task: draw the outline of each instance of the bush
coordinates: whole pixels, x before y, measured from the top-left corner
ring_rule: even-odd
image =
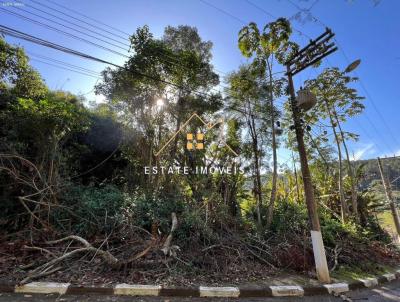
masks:
[[[361,232],[367,240],[376,240],[381,241],[389,245],[392,241],[392,239],[389,233],[384,229],[381,226],[374,216],[370,216],[366,218],[366,223],[365,227],[359,226],[359,232]]]
[[[308,221],[307,210],[304,204],[298,204],[293,202],[287,201],[282,201],[277,204],[274,211],[274,215],[271,227],[271,230],[279,235],[303,234],[304,229],[308,229]]]
[[[90,187],[79,185],[74,185],[69,187],[63,197],[64,205],[68,207],[73,211],[73,216],[70,211],[62,210],[55,211],[55,220],[60,226],[60,221],[67,216],[74,220],[70,230],[77,234],[86,235],[109,232],[121,216],[122,209],[124,204],[124,198],[122,193],[115,185],[106,185],[102,187]]]
[[[169,234],[171,227],[171,213],[174,212],[177,214],[178,222],[178,227],[175,232],[175,239],[177,244],[181,247],[194,244],[205,241],[212,242],[216,236],[212,229],[212,225],[213,215],[210,214],[210,222],[206,225],[204,218],[206,214],[204,208],[198,208],[188,203],[182,198],[178,196],[172,197],[158,196],[152,195],[141,194],[137,195],[131,195],[125,200],[128,207],[128,212],[133,218],[134,224],[142,227],[151,232],[159,231],[163,234]]]
[[[335,247],[338,241],[344,240],[345,238],[352,237],[358,237],[356,226],[350,222],[344,224],[337,220],[327,215],[320,215],[321,229],[323,237],[324,243],[327,247]]]
[[[350,221],[343,223],[329,213],[320,208],[319,214],[322,233],[325,245],[328,247],[334,247],[340,241],[347,239],[359,241],[379,240],[385,242],[390,242],[390,237],[372,218],[368,220],[368,224],[364,227],[359,226],[356,222]],[[299,204],[288,201],[282,201],[276,205],[273,222],[271,228],[272,231],[278,235],[286,236],[303,233],[304,229],[309,230],[307,210],[305,204]]]
[[[180,213],[184,210],[184,204],[181,198],[177,197],[173,198],[165,198],[152,195],[141,194],[135,195],[135,194],[127,197],[127,204],[129,211],[133,214],[136,224],[150,231],[154,224],[164,233],[169,233],[171,225],[171,213],[174,212],[178,215]]]

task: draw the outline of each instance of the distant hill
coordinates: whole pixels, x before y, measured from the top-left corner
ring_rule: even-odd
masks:
[[[364,164],[363,171],[363,178],[360,184],[361,188],[366,188],[372,184],[376,181],[381,181],[381,178],[378,165],[377,159],[370,159],[368,160],[360,160],[355,162],[355,167],[357,168]],[[398,191],[400,190],[400,157],[395,157],[397,158],[391,157],[393,158],[382,158],[381,160],[383,167],[384,172],[386,176],[392,183],[392,189]]]
[[[377,159],[370,159],[366,160],[359,160],[354,162],[356,170],[362,165],[363,177],[359,184],[359,189],[366,189],[378,182],[379,185],[376,187],[377,191],[381,193],[384,199],[384,192],[383,187],[381,184],[381,178],[378,165]],[[383,166],[384,172],[391,182],[392,190],[394,191],[394,195],[400,197],[400,157],[392,158],[383,158],[381,159]],[[251,177],[247,177],[245,184],[245,190],[252,190],[253,186],[253,180]],[[269,180],[270,174],[264,174],[260,176],[263,184]]]

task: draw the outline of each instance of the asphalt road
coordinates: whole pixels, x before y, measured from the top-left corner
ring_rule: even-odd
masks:
[[[109,302],[166,302],[184,302],[193,301],[198,302],[213,301],[217,302],[228,301],[265,302],[287,302],[331,302],[342,301],[367,302],[395,301],[400,302],[400,281],[397,280],[382,286],[371,289],[366,289],[349,292],[343,297],[323,296],[315,296],[296,298],[252,298],[226,299],[188,298],[153,297],[147,297],[143,298],[139,297],[127,297],[105,296],[83,296],[85,295],[76,296],[70,295],[66,296],[50,295],[6,294],[0,294],[0,302],[64,302],[98,302],[102,301]],[[345,296],[348,300],[344,299]]]

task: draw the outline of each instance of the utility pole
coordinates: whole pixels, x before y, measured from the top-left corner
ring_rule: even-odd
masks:
[[[304,141],[304,133],[303,124],[301,120],[301,112],[296,103],[296,99],[295,90],[293,82],[293,76],[308,67],[318,62],[323,58],[337,50],[337,48],[334,43],[329,41],[334,35],[329,28],[316,39],[311,41],[307,46],[294,54],[286,63],[290,94],[291,106],[299,154],[303,179],[304,189],[309,219],[311,226],[311,236],[317,275],[319,282],[329,283],[331,282],[328,268],[319,219],[317,211],[317,206],[314,197],[314,191],[311,178]]]
[[[389,203],[391,210],[396,229],[397,233],[397,235],[400,235],[400,223],[398,211],[394,202],[393,195],[392,197],[392,192],[390,183],[386,177],[384,176],[383,169],[381,161],[382,160],[378,157],[377,159],[380,173],[386,196],[387,200]]]

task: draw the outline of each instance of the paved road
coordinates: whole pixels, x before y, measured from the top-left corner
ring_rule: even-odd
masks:
[[[156,298],[121,297],[109,296],[78,296],[38,295],[16,294],[0,294],[0,302],[84,302],[129,302],[187,302],[192,301],[199,302],[212,301],[216,302],[229,301],[238,301],[238,299],[224,299],[188,298],[170,298],[166,297]],[[386,285],[366,290],[367,289],[350,292],[346,294],[348,301],[361,302],[368,302],[395,301],[400,302],[400,281],[397,280]],[[254,298],[240,299],[240,301],[247,302],[327,302],[346,301],[340,297],[326,296],[311,296],[313,297],[291,298]]]

